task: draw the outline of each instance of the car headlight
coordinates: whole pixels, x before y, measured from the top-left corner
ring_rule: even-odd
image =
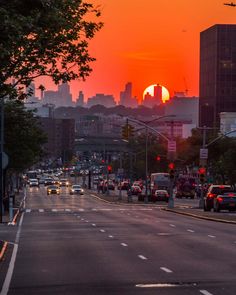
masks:
[[[82,190],[81,188],[81,192],[84,192],[83,188]]]
[[[72,188],[71,192],[75,192],[74,188],[73,190]]]

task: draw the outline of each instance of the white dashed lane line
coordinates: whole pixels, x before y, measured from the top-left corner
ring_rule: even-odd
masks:
[[[59,210],[55,209],[50,210],[53,212],[57,212]]]
[[[208,235],[208,237],[212,238],[216,238],[216,236],[212,235]]]
[[[195,231],[190,229],[186,230],[191,233],[194,233]]]
[[[204,295],[214,295],[206,290],[200,290],[200,293]]]
[[[39,209],[39,212],[42,213],[44,212],[44,209]]]
[[[110,238],[114,238],[115,237],[111,235],[107,236]]]
[[[106,230],[100,229],[100,232],[104,233],[105,231]]]
[[[167,273],[172,273],[173,271],[165,267],[160,267],[160,269]]]
[[[168,224],[172,227],[177,227],[173,224]]]
[[[121,246],[125,247],[129,246],[125,243],[121,243]]]
[[[31,209],[26,209],[26,213],[30,213],[31,211]]]
[[[142,255],[138,255],[139,258],[143,260],[147,260],[147,258],[146,257]]]
[[[96,224],[93,223],[92,226],[96,227]]]

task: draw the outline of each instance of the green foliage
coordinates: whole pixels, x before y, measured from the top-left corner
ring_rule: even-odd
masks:
[[[88,42],[102,26],[101,22],[92,21],[92,19],[100,16],[100,11],[91,4],[80,0],[15,0],[7,1],[1,0],[0,6],[0,98],[7,95],[11,98],[25,99],[24,90],[25,86],[29,86],[34,79],[40,76],[50,76],[56,84],[80,78],[85,79],[91,71],[90,62],[96,60],[88,53]],[[10,79],[15,79],[12,86]]]
[[[26,110],[22,103],[18,101],[6,101],[4,108],[5,118],[4,150],[8,154],[9,158],[9,162],[8,169],[12,169],[14,171],[22,171],[27,168],[31,167],[33,164],[38,162],[40,158],[43,154],[42,146],[47,140],[46,135],[42,131],[40,127],[38,119],[34,115],[33,111]]]

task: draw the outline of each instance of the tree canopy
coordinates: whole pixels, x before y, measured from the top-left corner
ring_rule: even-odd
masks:
[[[90,63],[96,59],[91,57],[88,50],[88,42],[102,26],[102,23],[96,20],[100,15],[99,9],[95,8],[93,4],[80,0],[0,0],[0,7],[0,98],[7,96],[10,98],[25,98],[25,87],[29,86],[34,79],[40,76],[50,76],[55,83],[64,82],[76,79],[84,79],[90,74],[91,70]]]
[[[34,164],[38,162],[43,155],[43,144],[47,142],[47,138],[40,127],[39,122],[33,111],[28,110],[27,111],[22,102],[13,100],[14,101],[7,101],[4,106],[5,120],[4,149],[9,157],[9,162],[8,169],[15,171],[22,171],[25,169],[30,168]]]

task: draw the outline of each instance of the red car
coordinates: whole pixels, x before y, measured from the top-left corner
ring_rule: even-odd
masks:
[[[132,185],[131,189],[131,193],[134,195],[138,195],[141,194],[142,190],[140,187],[141,186],[136,185]]]

